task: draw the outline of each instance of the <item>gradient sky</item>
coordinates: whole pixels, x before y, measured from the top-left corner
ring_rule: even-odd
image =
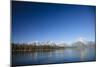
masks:
[[[88,6],[76,5],[56,4],[41,3],[27,2],[12,2],[12,42],[16,42],[14,43],[21,42],[26,42],[24,43],[35,41],[53,41],[58,42],[62,41],[67,42],[72,42],[78,39],[79,38],[85,38],[86,40],[90,40],[95,41],[95,24],[96,18],[95,20],[96,15],[95,11],[96,7],[94,6]]]

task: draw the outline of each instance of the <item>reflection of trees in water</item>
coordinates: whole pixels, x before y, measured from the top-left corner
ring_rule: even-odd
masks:
[[[12,56],[16,58],[16,57],[20,57],[21,56],[22,57],[30,58],[31,56],[34,61],[36,60],[36,61],[41,59],[45,59],[43,62],[50,63],[50,61],[54,60],[53,58],[53,56],[54,58],[58,58],[59,59],[58,57],[60,56],[60,57],[62,56],[63,57],[64,56],[63,54],[64,54],[64,50],[62,49],[61,50],[53,50],[53,51],[51,50],[51,51],[36,51],[36,52],[17,52],[16,53],[15,52],[13,53],[14,56]],[[55,59],[56,61],[57,59]],[[41,62],[42,62],[42,61]]]
[[[26,56],[33,57],[35,61],[36,60],[40,58],[45,58],[50,61],[54,59],[52,59],[54,55],[56,59],[58,58],[59,60],[59,57],[63,59],[65,58],[63,58],[64,56],[69,57],[71,55],[76,55],[76,53],[78,57],[79,56],[81,61],[83,61],[87,60],[87,56],[89,52],[89,48],[90,50],[89,46],[87,49],[87,47],[83,47],[79,48],[80,47],[72,47],[74,48],[69,47],[71,48],[59,49],[50,49],[44,50],[38,49],[34,51],[18,51],[12,52],[12,56],[13,55],[15,55],[15,57],[19,55],[20,56]],[[95,48],[91,48],[94,49],[95,51]],[[48,61],[48,63],[49,63],[49,62]],[[14,57],[14,56],[13,56],[13,57]]]
[[[63,50],[56,50],[55,52],[55,56],[58,57],[58,56],[63,57],[65,53],[64,53],[66,49],[61,49]]]
[[[26,52],[17,52],[15,53],[14,51],[13,56],[13,62],[16,58],[18,61],[24,62],[28,62],[26,61],[33,62],[33,64],[38,63],[36,64],[43,63],[49,63],[62,62],[66,62],[81,61],[88,61],[89,60],[89,56],[86,55],[89,55],[91,50],[88,50],[91,48],[67,48],[65,49],[56,50],[50,51],[43,51],[29,52],[30,51]],[[96,49],[92,48],[94,52],[94,50]]]

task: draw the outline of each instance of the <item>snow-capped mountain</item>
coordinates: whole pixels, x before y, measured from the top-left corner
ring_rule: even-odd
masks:
[[[80,40],[78,41],[77,41],[73,43],[72,44],[73,47],[95,47],[95,42],[92,41]]]

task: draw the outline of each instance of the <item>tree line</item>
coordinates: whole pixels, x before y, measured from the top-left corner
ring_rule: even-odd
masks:
[[[59,49],[64,49],[66,47],[62,46],[52,45],[46,44],[42,45],[30,44],[18,44],[12,43],[12,47],[11,45],[12,49],[13,52],[18,51],[47,51]]]

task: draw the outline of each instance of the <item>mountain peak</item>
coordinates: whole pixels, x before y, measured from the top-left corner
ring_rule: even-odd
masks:
[[[79,37],[76,42],[80,42],[86,44],[87,42],[85,38],[81,37]]]

